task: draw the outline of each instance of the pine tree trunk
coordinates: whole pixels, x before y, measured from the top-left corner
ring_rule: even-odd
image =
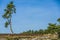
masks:
[[[11,18],[10,19],[10,30],[13,35],[12,25]]]

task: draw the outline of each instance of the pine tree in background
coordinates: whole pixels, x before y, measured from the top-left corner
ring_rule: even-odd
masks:
[[[60,25],[60,18],[57,19],[57,20],[59,23]]]

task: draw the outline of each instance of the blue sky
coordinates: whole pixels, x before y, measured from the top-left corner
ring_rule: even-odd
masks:
[[[46,29],[48,27],[48,23],[54,23],[58,22],[56,21],[58,17],[59,19],[60,15],[60,0],[13,0],[16,7],[16,14],[13,14],[12,21],[12,27],[14,32],[16,33],[20,33],[24,31],[31,30],[29,29],[33,30]],[[5,21],[2,17],[2,16],[4,13],[4,9],[5,9],[7,5],[11,0],[0,0],[0,33],[10,33],[9,27],[7,28],[4,27],[4,23]]]

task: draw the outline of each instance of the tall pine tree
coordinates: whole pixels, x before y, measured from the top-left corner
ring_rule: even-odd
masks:
[[[13,12],[14,13],[16,13],[16,9],[14,3],[13,5],[13,1],[11,1],[7,6],[5,10],[4,8],[5,13],[1,16],[5,19],[6,19],[5,25],[6,29],[9,25],[10,26],[10,30],[12,34],[13,33],[12,26],[12,20],[11,20]]]

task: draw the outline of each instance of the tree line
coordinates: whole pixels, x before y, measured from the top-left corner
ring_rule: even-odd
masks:
[[[23,34],[48,34],[52,33],[50,34],[58,33],[56,34],[60,35],[60,18],[58,18],[57,21],[59,23],[48,23],[48,25],[47,29],[44,30],[42,29],[34,31],[35,30],[29,30],[22,33]]]

